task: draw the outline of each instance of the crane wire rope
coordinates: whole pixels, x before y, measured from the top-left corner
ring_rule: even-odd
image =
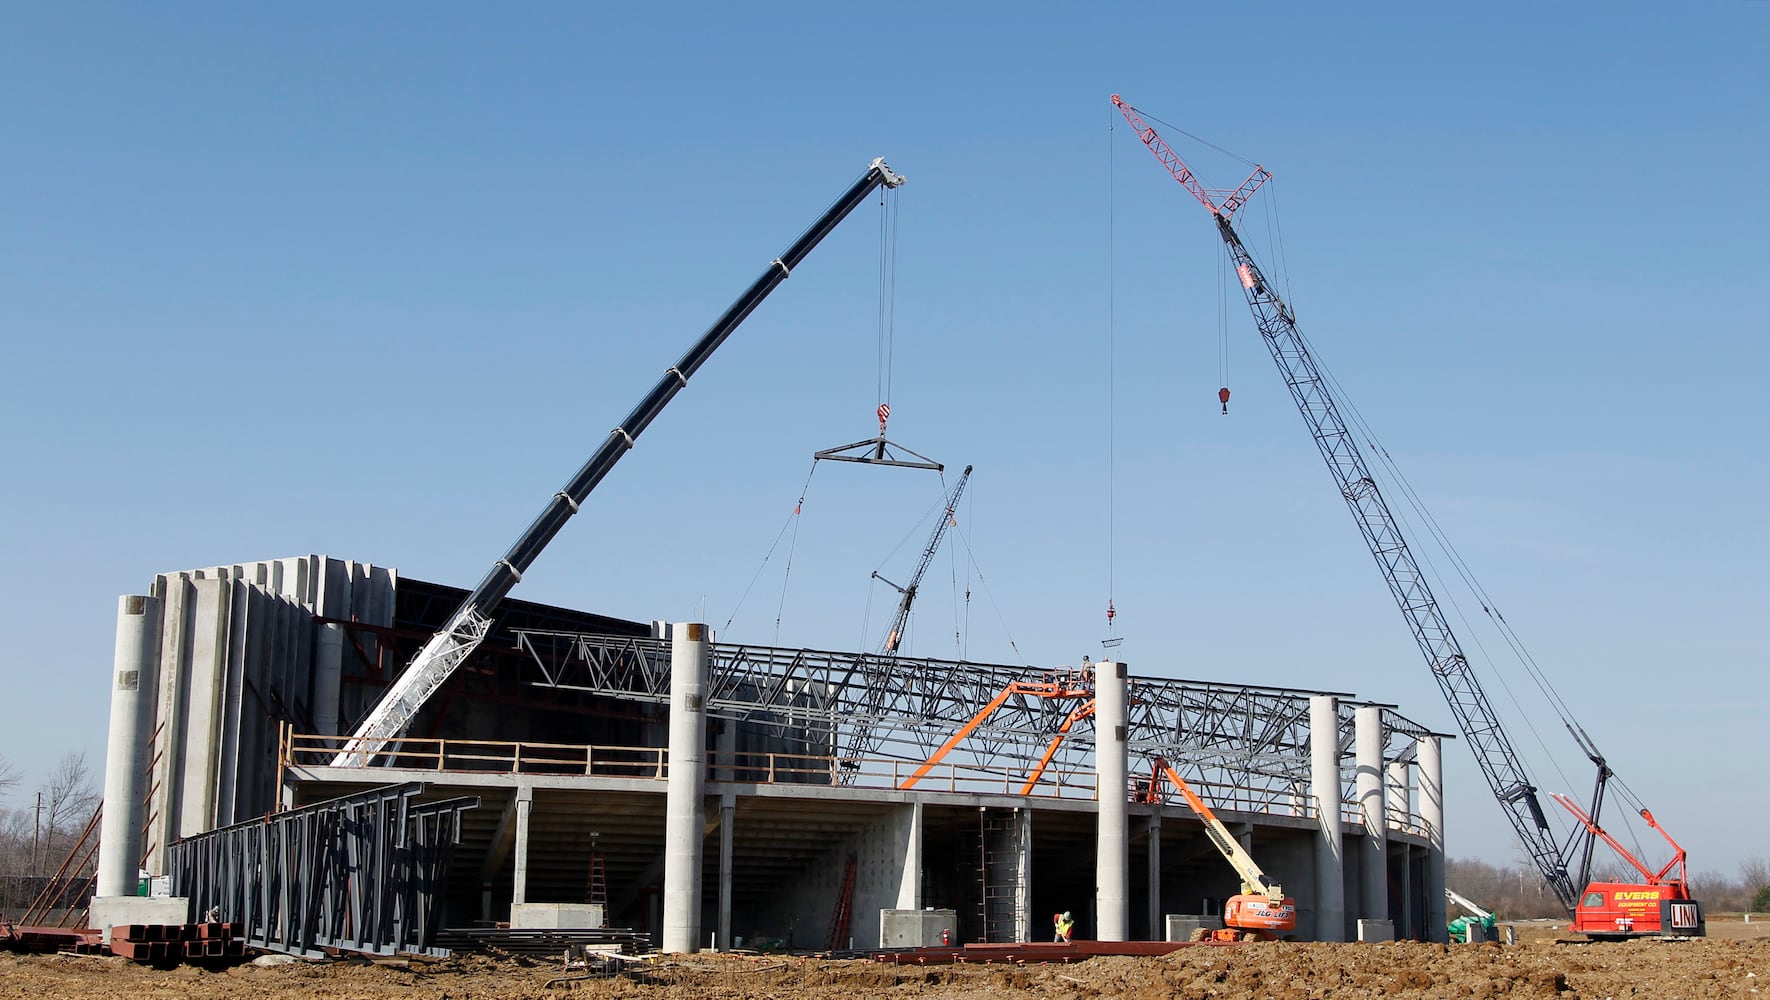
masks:
[[[1020,664],[1026,667],[1027,661],[1019,649],[983,572],[977,564],[972,546],[963,528],[954,526],[955,533],[965,547],[969,564],[976,574],[976,578],[994,610],[1009,644]]]
[[[1327,366],[1315,345],[1298,328],[1297,333],[1331,387],[1336,401],[1343,401],[1353,428],[1365,438],[1366,447],[1425,530],[1424,534],[1442,551],[1457,577],[1482,606],[1482,610],[1511,653],[1552,706],[1562,724],[1572,731],[1584,732],[1568,706],[1486,590],[1362,414],[1345,387]],[[1427,549],[1420,549],[1418,555],[1454,612],[1466,627],[1465,632],[1490,665],[1496,662],[1452,592]],[[1572,783],[1502,671],[1492,672],[1557,775],[1571,788]],[[1288,270],[1283,263],[1282,223],[1277,219],[1276,199],[1272,199],[1267,210],[1269,241],[1276,245],[1288,297],[1290,293]],[[1392,513],[1405,524],[1411,537],[1419,537],[1404,509],[1398,508]],[[1639,808],[1639,799],[1617,778],[1625,797]]]
[[[1107,372],[1108,390],[1106,452],[1107,466],[1107,531],[1106,546],[1108,606],[1106,611],[1108,640],[1117,639],[1115,624],[1116,544],[1116,180],[1115,131],[1117,114],[1109,108],[1107,138],[1108,159],[1107,172],[1108,202],[1107,218],[1108,238],[1107,350]]]
[[[794,509],[787,517],[769,548],[728,618],[721,631],[729,630],[778,547],[781,540],[787,533],[789,528],[793,528],[796,536],[798,522],[809,486],[818,464],[814,458]],[[784,602],[786,583],[783,579],[782,592],[782,599]]]
[[[952,593],[952,606],[954,625],[954,660],[963,660],[963,628],[959,598],[957,546],[948,546],[949,574]],[[958,510],[949,511],[948,516],[952,518],[953,526],[957,526]],[[966,496],[966,501],[970,500],[972,496]]]
[[[1405,505],[1392,508],[1390,513],[1403,525],[1404,537],[1430,539],[1445,554],[1464,585],[1482,601],[1485,610],[1491,607],[1447,537],[1386,450],[1376,445],[1377,437],[1350,394],[1334,373],[1313,341],[1297,327],[1293,326],[1296,335],[1310,354],[1330,388],[1333,399],[1347,411],[1350,427],[1363,436],[1387,478],[1396,485]],[[1435,592],[1466,627],[1465,634],[1489,664],[1495,663],[1470,619],[1456,599],[1456,593],[1445,585],[1445,578],[1426,547],[1411,546],[1423,569],[1438,585]],[[1571,787],[1571,782],[1559,764],[1558,756],[1550,751],[1546,740],[1503,672],[1490,670],[1513,706],[1517,718],[1521,720],[1557,775]],[[1555,695],[1550,700],[1566,722],[1566,705]],[[1422,536],[1406,513],[1409,507],[1426,530]],[[1540,689],[1545,689],[1546,681],[1538,671],[1530,670]],[[1502,631],[1508,645],[1517,656],[1521,648]],[[1279,227],[1273,225],[1268,232],[1277,232]],[[1523,760],[1519,766],[1528,770]]]
[[[882,415],[888,414],[892,391],[892,375],[894,359],[896,263],[898,204],[895,190],[881,189],[880,197],[878,285],[876,406]]]
[[[877,565],[882,567],[898,554],[912,538],[924,533],[923,526],[928,523],[931,515],[945,512],[947,494],[943,469],[938,474],[941,486],[940,496],[931,507],[925,510]],[[867,634],[870,623],[870,610],[874,589],[877,581],[882,580],[876,568],[869,579],[867,608],[863,617],[862,648],[869,648]],[[906,621],[905,631],[907,638],[908,625]]]

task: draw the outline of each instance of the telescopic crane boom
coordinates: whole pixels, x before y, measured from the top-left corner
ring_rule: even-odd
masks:
[[[1561,848],[1554,839],[1533,785],[1491,706],[1378,487],[1296,323],[1293,311],[1273,289],[1232,225],[1233,214],[1271,175],[1261,166],[1239,188],[1218,200],[1131,105],[1114,95],[1112,99],[1140,139],[1210,213],[1231,258],[1259,330],[1385,580],[1479,764],[1488,785],[1549,888],[1571,914],[1580,898]]]
[[[336,766],[365,764],[403,732],[424,704],[489,633],[493,611],[624,454],[709,357],[829,233],[879,187],[896,188],[905,180],[877,157],[865,172],[723,313],[663,376],[549,504],[419,653],[355,731],[332,763]]]

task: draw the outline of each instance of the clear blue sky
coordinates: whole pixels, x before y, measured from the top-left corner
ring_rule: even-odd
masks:
[[[1621,774],[1690,849],[1695,869],[1732,874],[1770,823],[1763,785],[1770,456],[1764,407],[1770,2],[1706,4],[1283,5],[1254,8],[774,4],[741,6],[361,4],[270,6],[15,5],[0,16],[0,419],[0,622],[0,750],[36,780],[64,750],[102,754],[116,595],[145,590],[155,572],[313,552],[391,565],[414,577],[471,586],[691,339],[877,154],[911,178],[900,197],[891,437],[977,475],[962,524],[982,577],[943,557],[925,585],[911,650],[948,656],[967,572],[974,590],[964,642],[973,658],[1044,664],[1098,657],[1109,588],[1134,671],[1356,692],[1447,731],[1455,727],[1238,301],[1228,309],[1231,416],[1218,414],[1216,239],[1207,219],[1114,118],[1109,93],[1272,168],[1279,179],[1246,212],[1260,254],[1273,199],[1299,321]],[[798,495],[814,450],[870,436],[877,378],[879,213],[869,205],[835,233],[707,366],[528,575],[515,596],[639,619],[729,618]],[[782,643],[841,648],[875,644],[891,598],[867,574],[905,572],[940,484],[929,474],[825,465],[812,480],[787,586],[777,554],[724,637]],[[1451,743],[1450,853],[1511,861],[1510,837],[1459,742]],[[1550,721],[1542,731],[1570,781],[1537,764],[1546,787],[1584,793],[1587,770]],[[1540,703],[1525,679],[1488,675],[1495,702]],[[1240,178],[1207,154],[1197,164],[1218,185]]]

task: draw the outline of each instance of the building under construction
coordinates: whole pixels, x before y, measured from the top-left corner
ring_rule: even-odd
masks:
[[[100,896],[132,894],[105,884],[106,871],[164,873],[179,841],[285,810],[398,783],[423,782],[418,800],[467,801],[436,917],[449,927],[485,926],[548,908],[642,931],[670,951],[758,942],[798,949],[876,947],[884,911],[952,912],[938,931],[954,942],[1044,940],[1054,912],[1074,912],[1078,938],[1162,940],[1170,914],[1215,915],[1242,884],[1196,814],[1161,781],[1155,762],[1170,762],[1297,905],[1296,938],[1332,941],[1376,934],[1443,939],[1442,738],[1389,707],[1345,694],[1160,677],[1162,664],[1075,663],[1048,669],[721,643],[702,625],[645,624],[506,599],[498,606],[487,637],[420,709],[403,736],[352,756],[339,751],[424,643],[444,626],[466,591],[402,577],[390,569],[316,555],[164,574],[120,604]],[[299,880],[300,872],[257,872],[240,878]]]

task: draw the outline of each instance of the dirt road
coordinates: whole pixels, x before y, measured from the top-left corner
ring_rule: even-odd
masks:
[[[634,979],[558,983],[558,963],[468,956],[400,965],[298,963],[274,968],[239,967],[211,973],[189,967],[162,972],[114,958],[0,955],[0,998],[123,1000],[238,998],[345,1000],[528,1000],[532,998],[709,998],[715,1000],[852,1000],[863,997],[1046,998],[1220,998],[1224,1000],[1333,1000],[1385,997],[1454,998],[1535,997],[1588,1000],[1652,997],[1663,1000],[1770,997],[1770,924],[1712,923],[1709,939],[1683,942],[1642,941],[1603,945],[1557,943],[1552,930],[1526,930],[1517,946],[1394,944],[1248,944],[1229,949],[1188,948],[1162,958],[1099,958],[1071,965],[903,967],[864,961],[771,956],[700,956],[655,963]]]

